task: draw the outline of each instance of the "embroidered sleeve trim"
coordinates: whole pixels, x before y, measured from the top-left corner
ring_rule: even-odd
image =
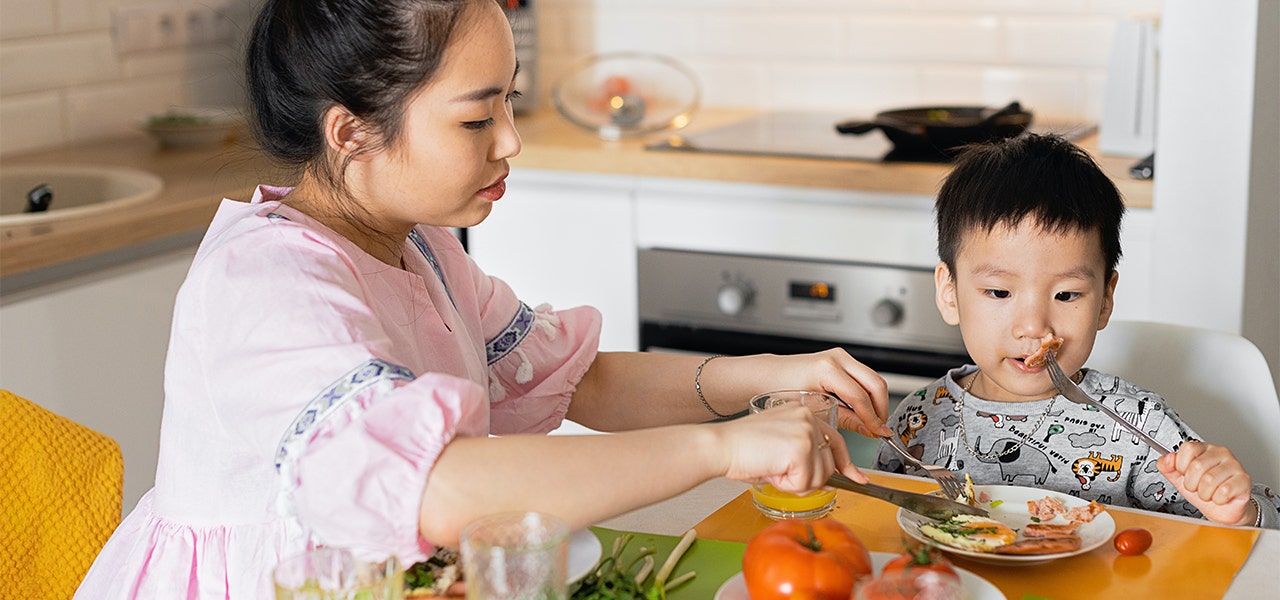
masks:
[[[296,417],[280,441],[276,455],[275,465],[278,471],[283,471],[295,456],[299,455],[311,437],[310,433],[338,409],[370,388],[384,383],[391,384],[396,380],[411,381],[416,378],[409,369],[378,359],[371,359],[348,372],[309,402]],[[387,392],[394,386],[388,385]]]
[[[492,365],[509,354],[525,339],[532,328],[535,320],[535,312],[526,304],[521,302],[509,324],[496,336],[486,344],[487,365]]]

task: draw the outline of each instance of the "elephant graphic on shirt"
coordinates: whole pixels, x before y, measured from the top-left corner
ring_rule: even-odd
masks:
[[[999,454],[1019,444],[1019,440],[1004,438],[996,441],[987,452],[982,450],[980,435],[975,441],[975,448],[980,455],[975,457],[980,461],[986,463],[999,463],[1002,481],[1012,483],[1020,477],[1031,477],[1035,485],[1043,484],[1051,473],[1056,473],[1057,469],[1051,463],[1047,455],[1038,449],[1024,445],[1003,456]]]

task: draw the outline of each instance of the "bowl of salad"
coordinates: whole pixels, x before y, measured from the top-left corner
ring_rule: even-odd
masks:
[[[143,125],[143,129],[160,141],[161,145],[170,148],[190,148],[203,147],[232,142],[243,125],[245,120],[235,109],[213,108],[172,108],[165,112],[148,116]]]

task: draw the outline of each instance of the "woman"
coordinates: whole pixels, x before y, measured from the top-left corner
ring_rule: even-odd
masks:
[[[478,225],[503,195],[509,159],[521,149],[510,106],[517,66],[511,28],[493,0],[268,0],[253,30],[246,63],[255,130],[264,151],[301,172],[294,188],[260,187],[250,204],[226,199],[220,206],[177,299],[166,377],[166,396],[156,486],[120,526],[80,588],[83,597],[261,597],[269,594],[271,569],[281,557],[319,545],[349,547],[368,559],[395,554],[407,564],[422,559],[437,545],[456,545],[462,527],[479,516],[517,509],[555,514],[578,528],[679,493],[721,475],[798,492],[820,486],[834,469],[865,482],[849,461],[842,437],[799,407],[721,423],[691,424],[741,411],[753,394],[783,388],[820,389],[837,394],[857,410],[841,414],[842,426],[883,434],[887,397],[884,380],[839,349],[800,357],[757,356],[711,359],[631,353],[596,353],[600,316],[594,309],[529,309],[502,281],[483,275],[446,228]],[[619,435],[545,437],[566,417]]]

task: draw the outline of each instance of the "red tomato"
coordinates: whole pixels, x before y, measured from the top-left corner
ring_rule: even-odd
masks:
[[[947,559],[937,549],[922,544],[901,554],[887,562],[882,570],[882,574],[898,571],[902,571],[911,573],[933,571],[958,577],[958,573]]]
[[[749,594],[753,600],[784,600],[793,598],[849,600],[856,582],[872,573],[870,553],[856,535],[846,526],[831,517],[814,520],[782,520],[770,525],[748,540],[743,559],[743,574]]]
[[[1121,555],[1134,556],[1142,554],[1152,546],[1153,539],[1152,535],[1148,530],[1141,528],[1129,528],[1118,533],[1114,538],[1113,543],[1115,548]]]

